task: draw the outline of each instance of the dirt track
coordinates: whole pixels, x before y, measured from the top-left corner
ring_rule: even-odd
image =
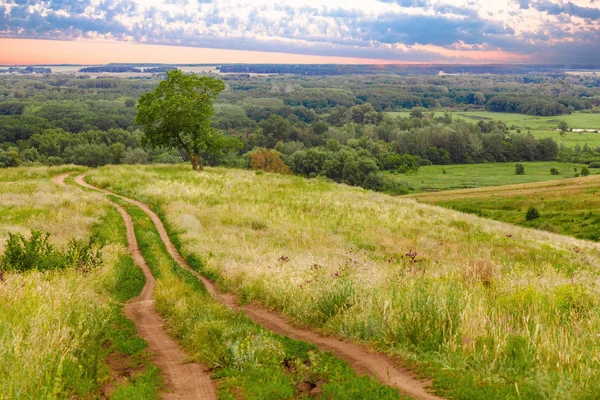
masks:
[[[152,354],[152,360],[162,371],[163,377],[169,392],[162,395],[163,399],[175,399],[190,400],[195,399],[210,400],[217,399],[216,392],[210,379],[209,374],[202,365],[195,363],[186,363],[187,356],[179,346],[167,333],[163,326],[163,321],[154,309],[153,304],[153,292],[155,285],[155,280],[140,250],[135,236],[132,218],[123,208],[116,204],[112,203],[120,213],[125,223],[127,230],[128,249],[133,258],[136,265],[142,270],[145,277],[145,284],[140,295],[125,305],[125,314],[135,324],[139,334],[148,344],[149,350]],[[70,174],[62,174],[51,179],[57,184],[64,185],[64,180]],[[75,180],[81,184],[79,178]]]
[[[428,392],[425,388],[428,383],[417,379],[409,370],[397,366],[396,362],[390,357],[384,354],[374,352],[367,347],[359,344],[317,334],[311,330],[295,327],[279,314],[257,305],[249,305],[239,308],[236,295],[220,293],[213,283],[191,268],[185,261],[171,241],[159,216],[148,207],[145,203],[115,194],[109,191],[95,187],[84,181],[85,174],[75,177],[75,182],[82,186],[115,196],[139,207],[150,217],[168,251],[180,266],[194,273],[205,285],[209,293],[222,303],[234,309],[240,309],[250,318],[257,323],[274,332],[294,339],[312,343],[319,347],[323,351],[330,351],[337,357],[346,361],[359,373],[366,375],[373,375],[382,383],[397,388],[403,393],[416,398],[426,400],[437,400],[444,399]]]

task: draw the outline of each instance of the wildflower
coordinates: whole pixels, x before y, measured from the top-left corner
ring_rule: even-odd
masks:
[[[507,239],[508,238],[510,238],[514,235],[510,234],[506,234]]]

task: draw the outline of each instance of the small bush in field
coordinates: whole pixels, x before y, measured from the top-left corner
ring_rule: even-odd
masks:
[[[249,153],[249,157],[250,167],[254,170],[283,174],[291,174],[291,170],[284,162],[277,151],[264,148],[260,148],[255,151]]]
[[[523,175],[525,172],[525,168],[523,164],[517,163],[515,167],[515,171],[516,175]]]
[[[550,171],[551,175],[559,175],[560,173],[560,171],[556,168],[551,168]]]
[[[585,176],[584,177],[589,175],[590,173],[589,168],[587,167],[582,167],[580,173],[581,176]]]
[[[71,240],[64,252],[54,248],[49,242],[50,234],[35,230],[32,231],[29,240],[20,234],[9,234],[9,238],[7,242],[5,252],[0,258],[0,271],[11,272],[24,272],[32,270],[44,271],[49,270],[71,268],[75,268],[86,271],[97,266],[101,263],[101,257],[100,250],[95,247],[95,238],[93,237],[87,242],[83,241]]]
[[[526,216],[526,220],[530,221],[533,220],[538,219],[540,216],[540,214],[536,207],[530,206],[527,211]]]

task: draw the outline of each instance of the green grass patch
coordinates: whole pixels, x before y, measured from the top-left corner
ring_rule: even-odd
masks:
[[[574,177],[576,167],[578,172],[583,165],[579,164],[552,162],[523,162],[522,164],[525,168],[524,174],[518,176],[515,172],[515,163],[466,164],[462,165],[446,165],[440,166],[436,165],[421,167],[417,173],[411,174],[397,174],[385,173],[395,179],[406,182],[409,186],[417,192],[437,191],[498,186],[560,180],[567,178]],[[550,172],[553,167],[560,171],[560,175],[554,175]],[[591,168],[591,174],[599,174],[600,170]]]

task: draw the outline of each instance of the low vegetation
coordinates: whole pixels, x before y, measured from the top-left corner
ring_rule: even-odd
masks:
[[[115,399],[138,398],[157,398],[161,385],[160,373],[149,361],[145,342],[137,338],[135,327],[123,316],[121,303],[139,294],[144,283],[143,276],[126,252],[123,240],[124,228],[118,213],[107,207],[102,197],[76,189],[62,188],[49,181],[48,177],[58,174],[60,169],[37,168],[21,169],[0,172],[0,237],[9,239],[1,245],[0,280],[0,398],[33,398],[37,399],[110,397]]]
[[[559,180],[575,176],[575,168],[579,171],[584,165],[580,164],[551,162],[527,162],[522,164],[524,168],[524,174],[517,175],[515,163],[495,163],[460,165],[430,166],[420,167],[416,172],[409,174],[392,174],[388,176],[408,187],[411,192],[433,192],[460,189],[489,187]],[[600,174],[600,168],[589,168],[590,174]],[[555,175],[552,170],[560,171]]]
[[[596,355],[600,350],[597,336],[600,323],[598,283],[600,252],[594,243],[509,225],[393,197],[316,180],[222,169],[208,169],[199,175],[186,166],[164,167],[105,167],[90,174],[93,183],[150,203],[163,213],[184,254],[199,257],[204,273],[217,279],[222,288],[237,292],[247,302],[259,302],[278,310],[299,323],[368,344],[398,356],[431,378],[438,392],[455,399],[524,398],[591,398],[600,390]],[[172,316],[178,315],[174,299],[185,298],[183,291],[169,301],[159,300]],[[535,223],[547,217],[548,211],[536,204],[541,214]],[[173,321],[170,329],[186,331]],[[526,208],[518,214],[524,220]],[[176,289],[161,288],[158,293]]]
[[[418,200],[493,219],[519,225],[577,237],[583,239],[600,241],[600,233],[598,229],[600,222],[600,176],[595,175],[585,178],[571,179],[501,187],[494,187],[469,190],[448,191],[441,193],[428,193],[413,195]],[[536,218],[526,218],[530,207],[536,208],[540,215]]]
[[[155,304],[158,311],[165,319],[166,327],[173,337],[181,342],[193,360],[203,363],[213,371],[212,377],[217,383],[219,398],[225,399],[244,398],[271,399],[296,398],[317,395],[327,398],[388,399],[404,398],[396,390],[380,384],[373,377],[360,377],[345,363],[328,354],[319,352],[314,345],[296,341],[275,334],[255,324],[247,318],[219,303],[208,294],[202,284],[194,275],[178,266],[168,253],[150,219],[138,208],[122,202],[134,219],[136,236],[143,254],[157,281],[155,291]]]

